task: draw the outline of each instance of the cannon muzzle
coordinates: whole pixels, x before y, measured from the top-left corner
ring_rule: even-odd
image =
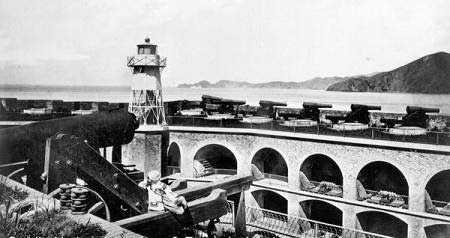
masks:
[[[307,109],[312,108],[332,108],[332,104],[326,104],[310,102],[303,102],[303,108]]]
[[[381,106],[368,105],[360,104],[351,104],[351,110],[354,111],[359,109],[372,110],[381,110]]]
[[[410,114],[416,112],[433,113],[439,113],[440,111],[440,109],[438,108],[429,108],[414,106],[407,106],[406,109],[407,114]]]

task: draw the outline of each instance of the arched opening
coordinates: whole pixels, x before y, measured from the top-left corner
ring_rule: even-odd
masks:
[[[227,148],[221,145],[213,144],[202,147],[197,152],[194,157],[194,169],[195,177],[199,177],[217,174],[233,175],[237,173],[237,162],[236,158],[232,152]]]
[[[440,208],[445,206],[450,200],[450,190],[448,189],[450,185],[450,170],[444,170],[434,175],[428,182],[426,186],[426,191],[429,195],[429,198],[433,201],[426,201],[427,211],[431,212],[430,208],[434,206]],[[450,215],[450,214],[440,211],[439,212],[436,208],[435,213],[440,212],[441,214]],[[430,203],[432,204],[427,204],[427,202]]]
[[[386,213],[373,211],[368,211],[366,212],[362,212],[357,214],[357,229],[361,229],[368,232],[394,237],[402,238],[406,238],[407,236],[408,225],[397,217],[390,215]]]
[[[254,238],[277,238],[281,237],[272,232],[265,230],[256,230],[254,231],[249,231],[250,234],[249,237]]]
[[[304,190],[321,193],[329,195],[342,197],[342,188],[343,178],[342,173],[338,165],[329,157],[325,155],[321,154],[316,154],[308,157],[302,164],[300,170],[300,175],[301,189]]]
[[[181,172],[180,171],[180,163],[181,155],[179,147],[177,143],[174,142],[170,144],[168,151],[168,175],[169,175]]]
[[[266,190],[256,190],[258,191],[253,191],[252,194],[258,204],[259,207],[265,209],[285,214],[287,214],[287,209],[288,201],[282,196],[272,191]]]
[[[434,225],[428,226],[424,228],[426,235],[427,238],[446,238],[450,237],[450,225],[448,224],[436,224],[438,225]]]
[[[409,190],[407,180],[398,168],[387,162],[378,161],[370,163],[363,167],[359,173],[357,178],[360,183],[367,194],[367,196],[373,196],[367,201],[381,204],[390,203],[392,206],[401,207],[405,205],[402,202],[408,203],[408,194]],[[379,191],[385,191],[392,192],[400,196],[400,197],[393,199],[386,200],[387,195],[382,195]],[[376,201],[380,198],[385,199],[386,201],[385,203],[384,200]],[[357,194],[360,194],[359,190]]]
[[[300,204],[302,209],[307,218],[313,220],[338,226],[342,226],[342,211],[338,208],[331,204],[323,201],[317,200],[308,200],[300,202]]]
[[[269,148],[263,148],[256,153],[252,159],[252,163],[256,165],[259,170],[264,173],[266,178],[272,178],[288,182],[287,175],[288,177],[288,168],[286,163],[284,159],[280,153],[273,149]]]

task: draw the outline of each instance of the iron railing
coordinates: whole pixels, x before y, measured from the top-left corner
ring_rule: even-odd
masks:
[[[208,127],[233,128],[240,128],[255,129],[279,131],[323,135],[336,136],[382,140],[417,143],[443,145],[450,145],[450,132],[443,132],[427,131],[425,135],[408,136],[406,135],[394,135],[387,133],[387,128],[377,127],[369,127],[365,129],[353,131],[337,130],[332,129],[330,124],[319,124],[315,126],[309,127],[285,126],[282,121],[276,121],[276,120],[265,123],[244,123],[238,120],[228,120],[224,119],[220,120],[207,120],[203,117],[181,116],[168,116],[166,118],[169,125],[174,126]]]
[[[345,228],[344,227],[308,219],[307,218],[289,215],[257,207],[246,206],[245,218],[247,227],[246,228],[250,238],[251,237],[258,234],[263,237],[282,237],[305,238],[332,238],[336,237],[355,238],[363,237],[368,238],[391,238],[391,237],[379,234],[372,233],[360,230]],[[221,225],[229,226],[230,227],[234,225],[235,216],[234,213],[234,203],[230,201],[228,203],[228,213],[220,218]]]
[[[334,225],[312,220],[302,217],[294,216],[256,207],[246,206],[246,213],[247,231],[256,234],[261,234],[270,237],[274,234],[279,236],[290,237],[314,238],[329,237],[356,237],[379,238],[388,238],[388,236],[353,229],[345,228],[341,226]]]

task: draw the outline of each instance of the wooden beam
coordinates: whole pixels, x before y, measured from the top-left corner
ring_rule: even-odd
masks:
[[[183,216],[177,216],[169,212],[150,212],[114,222],[115,224],[145,236],[152,237],[167,237],[171,235],[175,235],[176,232],[183,227],[182,223],[184,218]],[[223,216],[227,213],[227,208],[226,191],[219,189],[214,189],[209,196],[189,202],[188,203],[190,213],[192,216],[192,220],[194,224]]]
[[[102,197],[113,204],[117,202],[121,202],[125,203],[133,209],[137,213],[141,214],[147,212],[147,192],[141,188],[130,178],[118,168],[101,156],[98,151],[91,147],[82,140],[76,137],[63,134],[59,134],[49,140],[49,152],[45,162],[48,163],[47,179],[48,191],[53,191],[59,184],[68,182],[75,183],[75,178],[79,177],[91,185],[96,185],[92,188],[100,193]]]
[[[245,237],[247,236],[246,231],[246,222],[245,195],[245,190],[242,190],[240,196],[237,213],[236,214],[235,223],[235,227],[236,237]]]
[[[227,196],[230,195],[241,192],[242,189],[247,190],[254,180],[254,177],[250,175],[251,176],[234,176],[217,181],[185,189],[180,190],[176,193],[185,197],[187,201],[189,201],[200,198],[200,197],[204,197],[211,193],[215,189],[222,189],[226,191]]]

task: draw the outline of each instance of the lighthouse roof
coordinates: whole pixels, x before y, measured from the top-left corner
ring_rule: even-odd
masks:
[[[150,38],[147,38],[143,41],[145,42],[137,45],[138,47],[145,46],[143,47],[148,46],[155,46],[157,45],[150,42]]]

